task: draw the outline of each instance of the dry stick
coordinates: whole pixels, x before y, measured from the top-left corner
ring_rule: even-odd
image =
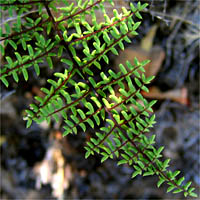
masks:
[[[175,37],[178,32],[178,31],[180,28],[183,22],[184,21],[179,21],[175,27],[173,31],[167,40],[167,54],[168,56],[166,57],[170,57],[171,55],[171,49],[172,43]],[[188,7],[188,3],[186,3],[184,8],[182,18],[184,19],[187,15],[189,11]],[[165,68],[169,66],[170,62],[170,59],[166,59]]]
[[[174,20],[181,21],[186,24],[188,24],[194,26],[199,29],[199,28],[198,24],[196,24],[192,21],[191,20],[187,20],[187,19],[180,16],[175,15],[171,15],[164,13],[166,14],[160,13],[162,12],[152,11],[143,11],[141,12],[149,13],[149,12],[155,15],[158,15],[155,17],[160,17],[160,16],[169,18],[170,19],[172,20],[170,21]]]

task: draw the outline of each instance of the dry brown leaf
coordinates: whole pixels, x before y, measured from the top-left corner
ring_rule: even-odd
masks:
[[[160,91],[159,87],[153,86],[149,89],[149,93],[143,91],[142,93],[144,97],[159,99],[170,99],[176,102],[180,103],[184,105],[188,105],[189,102],[188,97],[188,93],[187,88],[175,89],[164,92]]]
[[[32,88],[32,92],[33,94],[43,98],[45,97],[45,93],[41,91],[39,87],[37,86],[33,86]]]
[[[126,48],[123,52],[122,50],[116,60],[115,65],[117,69],[117,71],[119,71],[119,67],[117,66],[121,63],[125,66],[127,65],[125,64],[127,60],[130,61],[131,64],[134,65],[133,58],[135,57],[141,62],[145,60],[151,60],[151,62],[144,66],[145,71],[145,75],[146,77],[151,76],[155,76],[158,72],[159,71],[163,61],[165,57],[165,53],[161,47],[157,46],[156,46],[152,48],[150,52],[148,52],[144,50],[140,47],[133,47],[135,48],[130,47]],[[128,68],[127,69],[128,71]]]
[[[165,53],[161,46],[153,46],[153,42],[157,28],[157,25],[153,25],[147,34],[142,40],[140,46],[135,46],[133,47],[131,46],[120,52],[118,57],[116,58],[115,67],[117,71],[119,71],[119,67],[118,67],[120,63],[124,65],[126,68],[126,63],[127,59],[133,66],[134,64],[134,57],[135,57],[141,62],[145,60],[150,60],[151,62],[144,66],[145,72],[146,77],[151,76],[156,76],[162,65],[162,63],[165,58]]]

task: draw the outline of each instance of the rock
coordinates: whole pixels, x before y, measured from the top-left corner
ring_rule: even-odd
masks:
[[[18,116],[17,115],[16,111],[13,105],[12,98],[13,98],[12,94],[16,91],[12,91],[10,92],[4,92],[4,94],[0,94],[1,99],[0,100],[0,105],[1,103],[0,110],[0,115],[7,115],[11,118],[14,119]]]

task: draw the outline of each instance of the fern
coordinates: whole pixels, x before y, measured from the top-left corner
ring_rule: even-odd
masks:
[[[102,60],[109,65],[108,52],[118,56],[118,45],[121,50],[125,50],[123,42],[131,43],[130,37],[137,35],[137,29],[141,22],[132,20],[134,15],[138,21],[142,19],[140,12],[148,5],[138,2],[137,5],[130,3],[130,12],[123,7],[120,15],[117,10],[113,10],[113,19],[108,16],[104,7],[105,0],[89,0],[83,1],[79,0],[70,4],[67,0],[48,1],[12,0],[1,2],[1,13],[8,12],[10,18],[16,17],[15,22],[11,25],[9,20],[5,22],[0,30],[1,38],[0,50],[2,55],[5,56],[6,62],[1,68],[0,80],[7,86],[9,85],[8,77],[12,76],[15,82],[19,82],[19,74],[23,74],[25,80],[28,81],[30,72],[29,68],[33,67],[37,75],[40,76],[40,63],[47,62],[50,69],[54,67],[53,57],[55,57],[66,66],[63,73],[58,72],[54,74],[54,78],[47,80],[50,85],[49,89],[45,88],[41,88],[45,95],[44,99],[38,96],[34,97],[38,103],[30,105],[30,110],[26,110],[27,127],[31,126],[33,121],[40,123],[45,120],[50,123],[52,119],[58,122],[61,116],[65,122],[63,136],[73,133],[77,134],[80,127],[84,133],[88,127],[98,129],[95,134],[85,146],[86,153],[85,158],[96,153],[102,156],[101,163],[108,159],[118,158],[118,165],[125,164],[132,166],[134,170],[132,178],[138,175],[148,176],[156,174],[159,179],[157,185],[158,187],[165,182],[169,185],[167,192],[173,191],[173,193],[184,192],[185,196],[197,197],[190,182],[184,184],[184,177],[176,178],[181,171],[172,172],[168,168],[170,159],[162,160],[162,152],[164,147],[154,148],[155,139],[155,135],[147,136],[148,131],[155,123],[155,114],[149,114],[153,112],[152,107],[156,102],[155,100],[149,102],[142,96],[141,91],[149,92],[147,86],[154,77],[145,77],[143,66],[150,62],[147,60],[140,63],[135,57],[133,66],[128,60],[125,66],[121,64],[119,66],[121,72],[117,73],[112,69],[104,70],[102,64]],[[106,21],[97,23],[95,10],[100,9]],[[14,56],[12,57],[6,54],[5,49],[9,44],[14,50]],[[31,9],[36,10],[37,18],[35,21],[27,16]],[[64,3],[67,7],[57,8],[58,1]],[[55,17],[52,13],[60,13],[60,9],[62,11],[59,17]],[[63,52],[67,53],[69,57],[64,56]],[[143,103],[139,103],[135,99],[139,99]],[[92,23],[87,23],[88,17]],[[113,6],[113,1],[109,1]],[[24,50],[19,52],[19,48]]]

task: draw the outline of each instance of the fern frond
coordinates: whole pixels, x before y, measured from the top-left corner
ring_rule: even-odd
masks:
[[[135,57],[133,66],[128,60],[125,66],[121,64],[119,66],[120,72],[116,73],[114,70],[105,68],[101,63],[109,64],[108,52],[118,56],[118,50],[124,50],[124,42],[131,43],[130,37],[137,36],[137,29],[140,25],[141,21],[134,21],[132,16],[136,16],[137,20],[142,20],[140,12],[148,5],[139,3],[136,5],[130,4],[131,11],[122,8],[122,14],[114,9],[112,19],[107,14],[104,5],[105,0],[93,1],[95,0],[78,1],[71,3],[65,0],[61,1],[47,1],[9,0],[1,4],[1,11],[8,11],[11,18],[14,12],[21,14],[34,6],[38,9],[38,19],[35,21],[27,16],[22,19],[17,16],[17,21],[11,28],[8,22],[4,23],[5,31],[0,31],[2,43],[0,49],[3,56],[5,56],[6,63],[1,69],[0,79],[7,87],[9,84],[6,77],[13,76],[14,81],[19,82],[18,74],[22,73],[26,82],[29,77],[29,68],[33,66],[35,71],[38,76],[40,75],[40,63],[46,62],[51,69],[54,67],[53,61],[53,57],[57,57],[59,61],[65,65],[65,69],[63,73],[59,72],[55,73],[53,78],[47,80],[50,86],[41,90],[44,94],[43,98],[36,96],[36,103],[32,103],[29,110],[26,110],[27,127],[31,126],[33,121],[40,123],[45,120],[49,123],[54,119],[57,123],[62,119],[65,123],[63,136],[73,133],[78,134],[78,127],[85,132],[88,127],[95,130],[95,134],[90,138],[85,147],[86,152],[85,156],[86,158],[96,153],[102,156],[101,163],[110,158],[114,160],[115,156],[118,160],[118,165],[127,164],[133,168],[133,172],[132,177],[139,175],[147,176],[156,174],[159,178],[157,186],[165,182],[169,185],[167,192],[174,190],[173,193],[184,192],[185,196],[196,196],[191,186],[191,182],[184,183],[184,177],[177,179],[176,177],[179,173],[179,171],[172,172],[168,169],[169,159],[161,161],[163,148],[154,148],[155,136],[148,136],[149,129],[155,124],[155,118],[152,107],[156,102],[155,100],[149,102],[142,96],[141,91],[149,92],[147,86],[154,77],[145,77],[143,66],[150,62],[147,60],[140,63]],[[105,20],[100,23],[96,21],[96,9],[101,10]],[[4,50],[9,45],[14,51],[14,58],[6,54]],[[58,9],[56,3],[62,2],[67,6]],[[19,53],[20,46],[23,51]],[[95,73],[97,69],[99,73]]]

